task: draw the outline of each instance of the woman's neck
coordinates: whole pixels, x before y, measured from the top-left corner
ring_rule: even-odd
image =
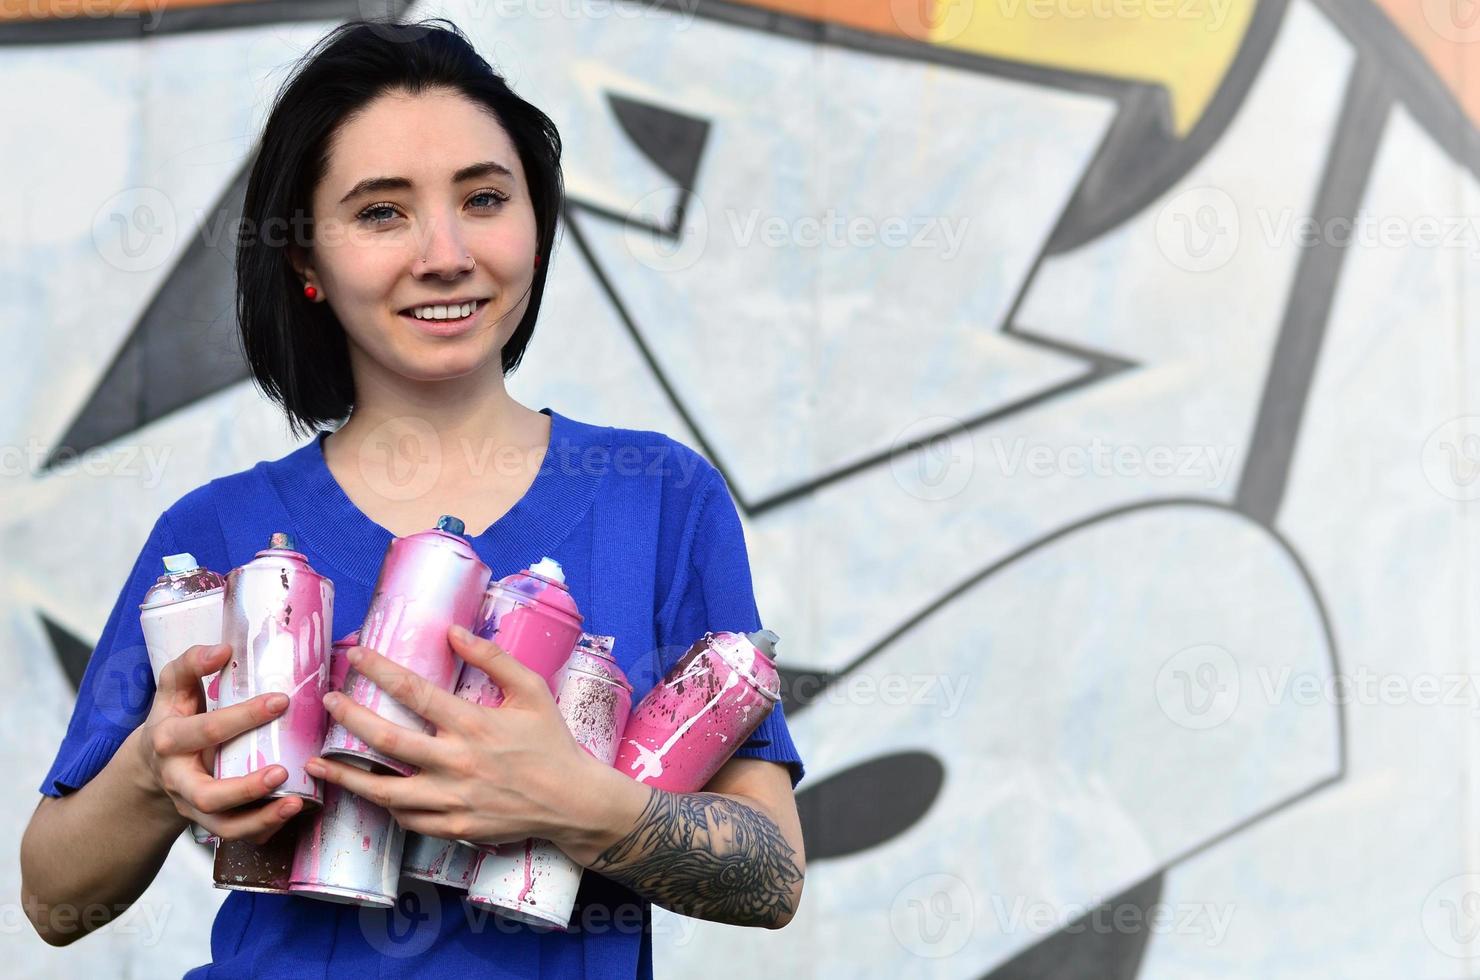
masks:
[[[550,419],[514,400],[507,391],[499,364],[490,372],[431,382],[419,382],[401,377],[386,378],[375,372],[356,372],[356,404],[350,417],[324,442],[325,458],[335,472],[352,465],[363,473],[366,467],[407,467],[436,461],[435,487],[456,488],[505,475],[522,482],[531,458],[537,464],[548,441]]]

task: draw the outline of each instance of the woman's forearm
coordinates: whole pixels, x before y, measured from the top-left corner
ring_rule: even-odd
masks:
[[[588,867],[629,887],[656,904],[688,916],[742,926],[785,926],[795,912],[802,874],[795,861],[796,851],[788,844],[774,821],[758,809],[732,796],[709,792],[674,793],[650,789],[650,799],[629,833],[598,855]]]
[[[790,921],[798,905],[803,877],[796,850],[764,808],[737,796],[711,792],[673,793],[638,784],[608,768],[591,788],[585,831],[556,842],[577,862],[629,888],[655,904],[687,916],[737,925],[778,928]]]
[[[71,794],[58,798],[44,797],[26,829],[21,846],[22,902],[27,916],[43,939],[52,945],[65,946],[124,912],[149,886],[188,821],[177,812],[168,796],[151,788],[149,774],[135,743],[141,729],[135,729],[97,776]]]

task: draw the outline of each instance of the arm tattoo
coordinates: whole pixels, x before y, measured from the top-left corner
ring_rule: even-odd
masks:
[[[684,915],[738,925],[764,925],[792,912],[792,886],[804,877],[794,861],[795,853],[772,820],[750,806],[716,793],[673,793],[654,789],[633,830],[598,856],[589,868],[633,889],[657,904]]]

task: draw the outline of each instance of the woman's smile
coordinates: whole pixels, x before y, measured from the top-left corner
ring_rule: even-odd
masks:
[[[473,309],[468,315],[456,318],[420,318],[412,311],[425,311],[428,306],[420,306],[402,311],[398,314],[402,319],[408,321],[420,331],[431,336],[444,337],[454,337],[464,334],[476,324],[488,303],[488,299],[480,299],[473,302]],[[456,303],[450,308],[445,304],[430,304],[435,315],[456,312]]]

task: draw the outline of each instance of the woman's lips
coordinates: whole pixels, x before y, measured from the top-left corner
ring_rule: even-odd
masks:
[[[434,320],[417,318],[410,313],[399,313],[400,317],[411,322],[415,327],[426,333],[436,336],[454,336],[464,332],[478,319],[488,301],[479,299],[470,315],[456,319]]]

